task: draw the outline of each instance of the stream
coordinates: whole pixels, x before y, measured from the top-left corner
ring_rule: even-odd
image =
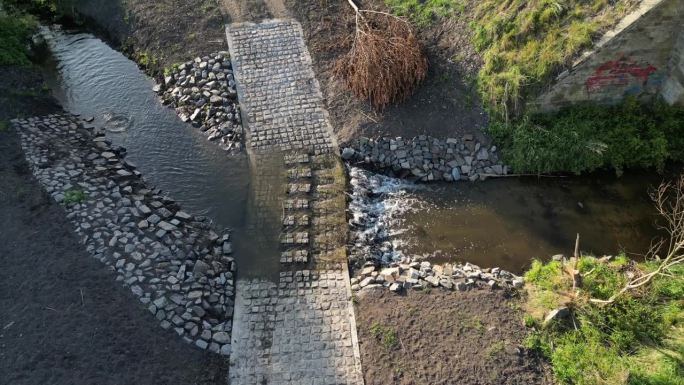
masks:
[[[577,232],[581,235],[581,249],[585,252],[614,254],[623,250],[636,256],[644,252],[655,235],[654,212],[647,191],[659,183],[662,177],[649,174],[632,174],[617,178],[611,174],[597,174],[575,178],[505,178],[479,183],[416,185],[351,167],[351,201],[349,211],[352,224],[351,254],[363,257],[373,255],[390,260],[402,255],[421,255],[436,262],[467,261],[486,267],[497,266],[516,273],[521,273],[534,257],[543,259],[559,253],[571,254]],[[48,85],[65,110],[83,116],[94,116],[94,125],[104,127],[110,141],[127,149],[127,159],[136,164],[149,183],[165,191],[188,211],[210,217],[218,229],[229,228],[235,230],[236,257],[242,277],[274,275],[279,269],[278,257],[269,253],[250,252],[249,238],[242,237],[250,204],[251,171],[247,155],[228,155],[196,129],[180,121],[173,110],[162,105],[152,89],[154,82],[131,61],[91,34],[52,31],[49,43],[52,53],[45,63]]]

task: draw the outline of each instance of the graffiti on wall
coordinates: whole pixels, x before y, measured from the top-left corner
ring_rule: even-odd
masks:
[[[603,93],[612,92],[622,88],[624,94],[639,94],[643,92],[648,88],[655,86],[661,81],[660,76],[657,72],[657,68],[647,62],[639,62],[623,55],[616,60],[608,61],[597,67],[593,74],[586,79],[585,86],[588,94]]]

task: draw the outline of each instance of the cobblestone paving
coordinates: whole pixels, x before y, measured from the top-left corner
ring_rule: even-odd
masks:
[[[335,146],[326,110],[324,108],[322,95],[311,65],[311,59],[304,42],[301,26],[296,21],[285,21],[275,20],[257,24],[245,23],[228,26],[228,37],[238,90],[246,121],[244,125],[248,127],[249,145],[255,149],[279,149],[288,151],[294,149],[305,149],[316,154],[329,152]]]
[[[255,212],[250,214],[250,224],[255,234],[274,227],[274,212],[280,216],[277,254],[281,264],[279,276],[273,281],[262,278],[239,280],[237,286],[230,374],[230,384],[363,384],[345,248],[345,220],[344,175],[318,84],[315,78],[299,24],[293,21],[274,20],[258,24],[236,24],[227,28],[233,66],[244,117],[244,124],[255,170]],[[279,155],[281,163],[275,168],[273,162]],[[262,176],[269,182],[259,182]]]
[[[347,294],[348,277],[341,268],[337,270],[281,272],[279,284],[263,280],[241,281],[238,285],[238,305],[245,310],[236,321],[240,329],[236,333],[230,371],[231,384],[362,384],[355,331]]]

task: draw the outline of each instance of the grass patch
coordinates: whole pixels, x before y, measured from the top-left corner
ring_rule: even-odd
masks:
[[[591,257],[581,257],[576,266],[583,277],[582,288],[573,299],[572,319],[540,328],[542,316],[529,313],[525,318],[525,325],[533,329],[523,344],[528,348],[536,350],[550,360],[556,380],[562,384],[591,385],[645,384],[682,385],[684,377],[684,335],[682,331],[684,319],[684,266],[678,265],[670,271],[670,275],[657,276],[650,284],[622,295],[613,304],[603,305],[589,303],[588,298],[608,298],[625,284],[631,275],[649,272],[655,268],[655,263],[633,263],[623,255],[608,262]],[[528,302],[539,308],[544,301],[538,298],[552,292],[553,296],[572,291],[572,283],[563,270],[573,268],[573,262],[566,262],[563,267],[559,261],[546,264],[536,261],[525,276],[528,283]],[[544,313],[558,307],[557,303],[548,303]]]
[[[399,341],[397,332],[392,328],[390,326],[384,325],[378,322],[374,322],[370,328],[370,332],[373,337],[380,342],[385,349],[390,350],[394,348],[398,345]]]
[[[438,18],[443,17],[447,17],[463,11],[467,0],[385,0],[386,5],[391,8],[394,13],[403,16],[407,17],[419,26],[424,26],[428,25]]]
[[[629,99],[616,106],[605,106],[582,104],[564,109],[556,113],[531,115],[513,123],[494,122],[490,125],[489,132],[502,149],[504,160],[517,172],[547,173],[560,172],[580,173],[605,168],[614,169],[619,176],[625,168],[654,168],[661,171],[668,160],[684,161],[684,135],[680,132],[684,122],[684,109],[667,105],[661,101],[642,104],[633,99]]]
[[[590,46],[594,38],[614,24],[638,2],[634,0],[539,0],[535,1],[521,0],[486,0],[477,3],[472,23],[474,47],[482,53],[483,66],[479,73],[479,88],[482,98],[496,115],[503,116],[515,115],[522,111],[522,100],[566,65],[582,50]]]
[[[490,358],[494,358],[505,350],[506,344],[504,341],[497,341],[489,346],[485,352],[486,356]]]
[[[87,196],[85,192],[85,191],[77,189],[70,189],[72,190],[67,190],[64,195],[64,201],[63,199],[64,204],[70,205],[71,204],[76,204],[84,202]]]

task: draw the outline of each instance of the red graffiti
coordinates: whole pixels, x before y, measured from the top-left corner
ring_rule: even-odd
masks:
[[[650,75],[655,72],[657,68],[647,63],[644,65],[640,65],[635,61],[622,55],[619,59],[612,61],[605,62],[596,69],[593,75],[586,80],[585,85],[588,93],[596,92],[608,86],[627,86],[633,78],[640,81],[641,85],[646,85]]]

